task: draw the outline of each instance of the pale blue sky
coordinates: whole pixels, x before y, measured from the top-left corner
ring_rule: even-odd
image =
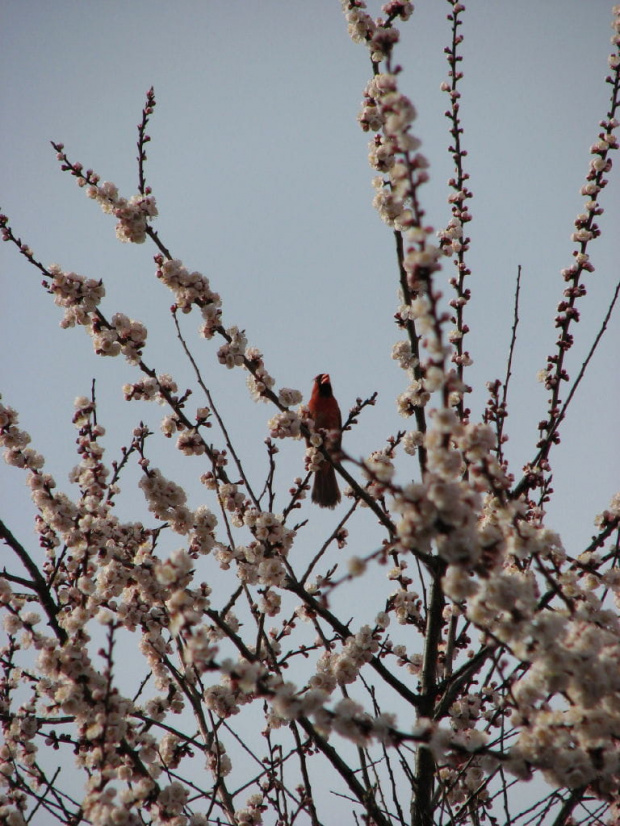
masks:
[[[298,387],[307,397],[314,374],[328,370],[343,409],[378,389],[379,401],[344,442],[351,454],[367,455],[398,429],[414,426],[397,415],[394,398],[406,388],[407,378],[390,358],[391,345],[400,338],[392,317],[397,305],[397,274],[391,232],[373,211],[366,141],[355,119],[370,70],[366,49],[349,41],[338,0],[241,2],[237,0],[141,0],[88,3],[75,0],[0,3],[0,104],[3,152],[0,167],[0,206],[40,260],[105,281],[104,313],[124,312],[149,326],[146,363],[176,376],[181,386],[192,381],[168,320],[171,295],[154,279],[153,247],[121,245],[114,237],[114,223],[60,171],[48,141],[64,141],[69,156],[114,182],[127,197],[137,192],[136,134],[146,90],[154,84],[158,104],[151,122],[147,173],[161,212],[155,226],[176,257],[207,275],[222,298],[225,324],[245,328],[250,344],[260,347],[279,386]],[[517,267],[523,265],[521,321],[514,367],[507,450],[515,475],[533,454],[537,422],[544,416],[546,393],[535,377],[555,339],[553,317],[563,286],[559,270],[571,264],[571,225],[584,200],[579,193],[609,93],[605,83],[612,4],[599,0],[534,0],[486,2],[470,2],[464,23],[462,113],[473,199],[469,324],[474,418],[479,417],[485,401],[484,382],[504,375]],[[84,331],[59,329],[60,311],[40,287],[40,277],[7,245],[1,245],[1,326],[3,402],[15,406],[61,488],[69,491],[67,473],[74,464],[73,398],[89,393],[92,376],[97,376],[100,421],[107,429],[108,460],[115,459],[141,417],[157,429],[161,408],[121,402],[121,385],[137,376],[123,361],[96,358]],[[620,325],[616,315],[562,432],[566,438],[551,458],[558,477],[549,519],[573,553],[589,540],[593,519],[617,489]],[[419,110],[414,129],[430,162],[431,181],[422,194],[429,222],[438,228],[449,220],[446,97],[438,89],[448,73],[442,49],[448,42],[447,3],[420,0],[395,55],[404,68],[401,85]],[[184,318],[189,341],[256,482],[265,470],[263,443],[272,409],[250,402],[242,371],[228,372],[216,362],[214,344],[195,337],[199,318]],[[574,376],[599,326],[619,272],[620,181],[616,169],[603,196],[602,237],[590,248],[594,265],[567,369]],[[0,465],[0,498],[11,529],[26,544],[33,543],[31,509],[20,471]],[[151,440],[154,463],[187,487],[194,507],[206,496],[196,479],[205,469],[201,460],[180,458],[171,442]],[[299,516],[313,519],[293,551],[295,562],[334,526],[339,514],[317,512],[307,503]],[[303,471],[303,445],[287,442],[280,455],[283,486]],[[345,555],[366,554],[379,539],[366,513]],[[119,505],[120,516],[147,518],[140,495]]]
[[[388,353],[398,336],[391,319],[396,303],[396,273],[391,234],[373,212],[365,136],[354,122],[369,70],[365,49],[349,41],[338,2],[145,2],[96,4],[34,1],[2,4],[1,44],[3,143],[0,204],[40,259],[106,281],[106,312],[123,311],[146,322],[150,330],[148,357],[158,370],[172,370],[179,357],[169,346],[168,295],[153,278],[152,249],[117,244],[112,223],[59,170],[48,140],[63,140],[70,156],[115,182],[127,197],[136,191],[135,138],[145,91],[153,83],[159,103],[150,127],[148,175],[159,205],[158,229],[176,256],[208,275],[223,298],[225,322],[246,328],[250,343],[262,348],[277,382],[308,392],[313,375],[329,369],[343,407],[377,389],[381,403],[346,441],[353,452],[367,453],[403,423],[392,402],[406,382]],[[602,2],[471,3],[465,18],[463,116],[473,199],[469,346],[475,361],[470,380],[482,389],[486,380],[503,375],[517,265],[523,264],[522,322],[516,357],[508,451],[516,473],[529,456],[546,395],[534,379],[554,338],[552,319],[562,285],[559,270],[570,263],[572,222],[584,201],[578,193],[608,97],[604,79],[609,45],[610,4]],[[14,404],[62,483],[73,460],[70,418],[73,396],[88,392],[91,377],[98,374],[100,399],[113,446],[126,441],[131,422],[147,412],[134,406],[125,425],[114,413],[121,383],[133,375],[126,365],[94,358],[83,332],[58,329],[60,314],[40,287],[38,276],[7,247],[2,247],[2,337],[8,353],[2,379],[6,402]],[[556,451],[558,510],[551,511],[559,526],[560,501],[585,521],[605,504],[615,487],[618,451],[614,428],[619,397],[614,367],[619,325],[615,321],[575,404],[570,446]],[[447,70],[442,51],[448,37],[444,3],[421,0],[396,54],[404,69],[402,85],[420,112],[414,128],[430,161],[432,179],[423,194],[430,222],[437,228],[447,221],[447,98],[438,91]],[[619,185],[615,178],[604,194],[603,238],[591,247],[595,266],[577,330],[583,346],[570,353],[572,375],[593,336],[618,272]],[[242,373],[228,374],[214,363],[212,346],[198,341],[198,353],[226,408],[243,411],[240,431],[262,435],[269,410],[247,404]],[[3,486],[12,486],[16,471],[1,470]],[[584,521],[573,529],[582,540],[591,528]],[[478,415],[485,400],[480,391],[471,400]]]

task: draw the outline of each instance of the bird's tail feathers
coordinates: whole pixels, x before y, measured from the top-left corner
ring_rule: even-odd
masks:
[[[322,507],[333,509],[341,501],[341,496],[335,471],[333,466],[328,462],[323,462],[319,470],[315,472],[314,482],[312,490],[312,501]]]

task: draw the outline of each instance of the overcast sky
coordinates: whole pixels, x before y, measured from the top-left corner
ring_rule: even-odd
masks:
[[[163,2],[101,3],[33,0],[2,4],[0,63],[4,80],[0,90],[3,124],[0,205],[42,261],[106,281],[105,312],[123,311],[149,325],[148,359],[159,370],[179,371],[179,351],[170,343],[169,294],[153,279],[152,248],[121,245],[115,240],[113,223],[59,169],[48,140],[64,141],[68,154],[116,183],[127,197],[137,191],[135,133],[146,90],[154,84],[158,105],[150,126],[148,178],[158,201],[157,229],[175,256],[207,275],[223,300],[225,322],[246,329],[250,343],[261,348],[279,384],[307,391],[316,372],[329,370],[342,407],[378,389],[381,401],[347,440],[351,451],[367,454],[404,423],[397,415],[394,400],[407,381],[389,355],[398,333],[393,324],[397,279],[391,233],[374,214],[365,136],[354,121],[370,69],[365,49],[349,41],[338,2]],[[517,266],[523,265],[523,304],[513,383],[508,452],[516,475],[530,456],[546,394],[535,378],[555,337],[552,320],[562,286],[559,270],[570,264],[572,223],[584,200],[578,193],[606,104],[611,5],[603,0],[531,0],[519,3],[472,3],[465,16],[462,113],[472,190],[470,349],[475,362],[469,380],[479,388],[470,401],[477,416],[484,407],[484,382],[504,374]],[[116,411],[121,384],[134,374],[125,363],[96,359],[82,330],[60,331],[60,313],[41,288],[38,274],[2,245],[2,340],[4,401],[15,406],[62,485],[73,462],[72,398],[89,391],[91,377],[98,376],[102,418],[110,432],[110,450],[128,441],[131,425],[146,412],[133,406],[124,422]],[[550,511],[559,528],[564,513],[578,542],[590,535],[591,517],[606,504],[617,482],[618,322],[616,317],[576,401],[564,444],[555,453],[557,505]],[[432,178],[422,194],[430,223],[439,228],[448,218],[447,97],[438,91],[447,69],[442,51],[449,38],[445,3],[422,0],[404,30],[396,58],[404,68],[401,84],[419,110],[414,128],[430,161]],[[591,246],[596,272],[591,276],[568,372],[574,375],[594,336],[617,277],[620,185],[612,172],[612,183],[603,194],[602,239]],[[215,364],[212,345],[193,339],[223,405],[242,421],[236,435],[263,434],[270,410],[248,404],[242,373],[228,374]],[[15,470],[2,471],[3,498],[14,497]]]
[[[74,0],[0,3],[0,104],[3,152],[0,167],[0,206],[39,259],[106,282],[105,315],[122,312],[148,325],[147,364],[176,376],[182,388],[192,380],[169,322],[170,294],[154,279],[153,247],[122,245],[114,238],[114,223],[60,170],[48,141],[63,141],[70,158],[91,167],[128,197],[137,192],[136,130],[147,89],[154,84],[158,104],[151,122],[147,174],[161,213],[155,225],[174,255],[208,276],[223,302],[224,323],[245,329],[250,344],[260,348],[279,386],[297,387],[307,396],[314,375],[329,371],[343,411],[376,389],[380,403],[365,413],[344,444],[353,455],[367,455],[400,428],[414,426],[398,417],[394,398],[406,388],[407,378],[390,358],[391,345],[401,337],[394,325],[398,278],[391,233],[373,211],[366,141],[355,119],[370,70],[366,49],[349,41],[338,0],[261,0],[196,0],[87,3]],[[612,5],[602,0],[535,0],[478,2],[465,13],[462,115],[473,199],[469,326],[473,418],[479,418],[485,402],[485,382],[504,375],[517,267],[523,265],[521,321],[515,358],[507,451],[514,474],[533,456],[537,422],[544,416],[546,393],[536,379],[555,338],[552,318],[563,287],[560,270],[571,263],[573,221],[584,203],[579,191],[609,96],[606,83]],[[0,246],[2,400],[16,408],[62,490],[71,490],[66,477],[74,463],[73,399],[88,394],[96,376],[100,421],[107,429],[108,460],[115,459],[141,417],[157,428],[162,409],[122,403],[121,385],[138,377],[121,359],[97,359],[83,330],[60,330],[61,313],[41,287],[41,277],[7,245]],[[552,455],[556,493],[548,518],[573,553],[588,543],[593,520],[617,488],[620,324],[616,313],[563,431],[563,443]],[[429,222],[438,229],[449,220],[446,97],[438,90],[448,71],[442,49],[448,44],[447,3],[420,0],[395,55],[403,70],[401,89],[411,96],[420,116],[413,127],[430,162],[431,181],[421,193]],[[242,371],[228,372],[216,362],[214,345],[195,336],[199,319],[189,315],[183,328],[254,478],[265,472],[263,441],[272,409],[249,401]],[[588,293],[567,368],[574,377],[600,325],[619,273],[620,180],[616,169],[603,195],[602,237],[589,250],[597,271],[587,278]],[[2,516],[23,543],[33,543],[31,509],[20,471],[0,465]],[[201,501],[202,460],[182,460],[171,443],[153,442],[154,463],[189,488],[192,507]],[[340,515],[315,511],[308,502],[299,517],[314,516],[300,546],[312,547]],[[301,444],[282,445],[280,478],[285,488],[304,466]],[[146,518],[142,501],[127,485],[119,516]],[[367,553],[368,515],[348,552]]]

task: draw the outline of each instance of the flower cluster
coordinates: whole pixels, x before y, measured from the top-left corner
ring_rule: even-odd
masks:
[[[180,824],[186,819],[183,815],[184,808],[189,798],[190,794],[188,789],[178,781],[173,781],[167,786],[160,789],[153,807],[161,822],[175,823],[175,821]]]
[[[111,328],[100,327],[97,323],[93,324],[93,345],[97,354],[106,355],[115,355],[119,352],[123,354],[130,364],[138,364],[141,359],[142,351],[146,343],[147,331],[144,325],[140,322],[129,318],[121,313],[117,313],[111,318]]]
[[[395,498],[395,509],[403,515],[398,527],[398,536],[403,548],[429,553],[434,542],[440,555],[447,561],[468,567],[477,563],[480,552],[476,535],[476,526],[480,503],[478,495],[463,482],[446,480],[434,474],[430,474],[426,484],[410,484]]]
[[[420,141],[411,134],[410,128],[416,116],[415,108],[409,99],[399,91],[396,74],[383,73],[374,76],[364,90],[364,103],[359,118],[360,124],[364,130],[371,130],[379,133],[370,141],[369,154],[370,165],[379,172],[388,175],[386,180],[378,176],[373,182],[376,192],[374,204],[382,218],[389,226],[403,230],[419,225],[419,217],[410,201],[417,187],[428,179],[427,171],[428,163],[422,154],[418,152]]]
[[[157,376],[148,377],[131,384],[127,384],[123,385],[123,392],[124,396],[127,401],[135,400],[154,401],[162,405],[167,404],[166,395],[174,394],[178,392],[178,387],[176,383],[169,374],[161,374]]]
[[[302,395],[298,390],[290,388],[280,388],[278,395],[278,400],[281,405],[285,407],[289,407],[300,404],[302,400]]]
[[[244,523],[252,532],[257,539],[264,543],[271,549],[285,556],[292,545],[295,536],[295,532],[285,527],[282,521],[281,517],[269,512],[262,512],[255,509],[248,509],[244,516]]]
[[[60,327],[67,328],[77,325],[86,327],[92,337],[94,350],[100,356],[115,356],[122,353],[132,365],[140,361],[148,332],[142,323],[131,319],[121,313],[114,314],[110,323],[106,321],[97,308],[105,294],[103,283],[71,272],[66,274],[58,265],[53,264],[49,268],[48,273],[51,280],[47,288],[50,293],[54,295],[54,302],[65,310]]]
[[[91,280],[72,272],[64,273],[58,265],[53,264],[48,268],[51,279],[48,289],[50,293],[54,295],[54,301],[57,306],[63,307],[65,311],[61,326],[65,328],[77,325],[87,326],[91,321],[91,314],[95,311],[105,294],[105,290],[102,281]]]
[[[410,243],[407,247],[403,262],[403,266],[407,274],[408,286],[414,295],[425,291],[430,278],[433,273],[440,269],[442,253],[440,248],[425,241],[425,236],[430,235],[429,228],[413,231],[407,234],[406,238]]]
[[[506,557],[507,566],[475,581],[469,579],[467,617],[479,627],[487,629],[530,667],[512,688],[513,723],[521,723],[519,737],[513,749],[514,757],[543,769],[550,782],[573,788],[590,783],[604,794],[616,788],[619,765],[615,749],[608,751],[606,745],[618,735],[620,719],[612,701],[620,689],[616,669],[610,666],[620,654],[620,627],[615,613],[604,609],[589,585],[568,572],[561,574],[558,585],[569,598],[568,606],[542,609],[540,589],[532,571],[519,571]],[[531,525],[526,538],[517,527],[521,556],[527,543],[528,558],[542,551],[553,554],[555,570],[566,556],[556,537],[548,538],[543,528],[535,530]],[[445,580],[446,589],[456,597],[453,576]],[[551,695],[563,700],[554,706],[549,705]],[[608,756],[600,762],[595,755],[599,749]]]
[[[424,438],[424,434],[420,431],[417,430],[413,431],[408,431],[404,436],[402,440],[403,450],[410,455],[415,455],[419,448],[423,444]]]
[[[204,338],[211,339],[221,325],[221,300],[219,295],[211,290],[209,280],[199,272],[191,272],[177,259],[165,259],[159,254],[155,259],[157,266],[156,276],[174,293],[176,306],[184,313],[189,313],[193,305],[199,306],[204,322],[201,333]]]
[[[341,651],[337,654],[329,656],[329,670],[337,684],[342,685],[354,683],[360,670],[373,656],[379,650],[379,643],[370,626],[365,625],[358,632],[347,639]]]
[[[27,432],[18,427],[19,418],[17,412],[12,408],[6,406],[0,402],[0,444],[4,449],[4,458],[7,464],[23,469],[40,470],[44,464],[44,458],[29,446],[31,439]]]
[[[376,28],[376,25],[370,15],[362,10],[366,7],[366,3],[358,1],[342,0],[342,6],[348,26],[348,32],[353,42],[362,43],[370,39]]]
[[[199,506],[194,513],[192,529],[190,535],[190,544],[189,549],[191,556],[197,553],[204,554],[209,553],[216,544],[215,530],[217,523],[217,518],[214,513],[205,506]]]
[[[400,415],[405,417],[409,417],[413,415],[416,408],[425,406],[430,399],[430,394],[424,387],[422,382],[415,379],[410,382],[406,391],[399,395],[397,399],[397,405]]]
[[[261,401],[266,402],[273,386],[275,385],[275,380],[268,372],[265,365],[262,354],[256,347],[249,347],[246,351],[245,355],[249,374],[246,381],[251,395],[254,401]],[[285,398],[296,398],[296,391],[284,390]]]
[[[417,432],[411,433],[409,439],[415,449],[423,445],[426,451],[427,473],[423,483],[413,483],[401,489],[394,488],[395,510],[403,516],[397,527],[399,538],[404,547],[414,551],[428,553],[435,546],[440,556],[448,562],[468,570],[474,568],[497,540],[493,520],[481,518],[483,507],[482,493],[490,491],[499,494],[508,489],[510,481],[495,455],[496,437],[490,426],[482,424],[462,424],[452,408],[430,411],[431,427],[423,434]]]
[[[380,18],[375,21],[365,10],[366,4],[361,0],[340,0],[345,16],[349,35],[354,42],[367,44],[372,62],[379,63],[389,57],[393,46],[399,40],[399,31],[392,26],[392,20],[400,17],[404,22],[410,17],[413,11],[413,4],[407,0],[390,0],[382,7],[382,11],[387,15],[386,21]]]
[[[229,369],[243,365],[244,363],[245,350],[247,346],[247,339],[244,332],[239,330],[236,326],[226,329],[226,343],[219,348],[217,355],[219,362],[224,365]]]
[[[393,458],[390,449],[376,450],[364,461],[363,466],[364,474],[368,480],[366,487],[367,492],[374,498],[379,498],[389,489],[388,487],[395,474],[395,468],[393,462]]]
[[[447,255],[455,255],[461,252],[463,245],[463,225],[460,217],[453,216],[449,221],[447,227],[437,232],[437,235],[440,241],[440,245],[443,251]],[[450,198],[464,197],[464,193],[458,192]]]
[[[612,497],[608,508],[596,516],[595,523],[599,528],[606,528],[610,526],[617,525],[620,520],[620,491]]]
[[[293,411],[288,410],[277,414],[269,420],[268,425],[271,438],[295,438],[297,439],[301,437],[301,426],[302,422],[299,415]]]
[[[207,447],[204,440],[196,428],[183,431],[179,435],[176,444],[177,448],[186,456],[201,456],[206,452]]]
[[[313,441],[318,439],[319,441],[317,445],[312,444],[307,447],[305,454],[305,469],[309,472],[315,472],[320,469],[321,465],[325,460],[322,451],[316,448],[322,443],[321,437],[317,434],[312,434],[311,440]]]
[[[208,488],[217,488],[219,497],[223,508],[231,513],[235,513],[243,510],[246,500],[244,495],[237,484],[231,483],[222,484],[218,488],[211,478],[205,478],[203,480]]]
[[[419,596],[416,592],[400,589],[391,596],[389,602],[391,610],[395,613],[398,623],[402,625],[409,624],[418,624],[422,621],[421,608],[421,601]]]
[[[236,824],[240,826],[259,826],[263,823],[262,814],[268,808],[264,804],[264,798],[260,792],[249,797],[245,808],[236,811],[234,815]]]
[[[111,182],[98,183],[93,182],[85,188],[88,197],[98,202],[105,213],[114,215],[118,220],[116,227],[117,238],[123,242],[144,243],[146,236],[147,222],[158,215],[155,197],[149,194],[143,194],[134,195],[129,199],[119,196],[117,187]],[[82,185],[86,185],[85,179]]]
[[[187,497],[185,491],[175,483],[165,478],[159,469],[148,468],[140,481],[139,485],[145,496],[150,511],[159,519],[168,522],[174,531],[184,535],[188,533],[193,524],[194,518],[192,513],[186,506]]]
[[[418,365],[419,361],[413,354],[411,348],[411,342],[404,340],[394,343],[392,350],[392,359],[398,362],[400,367],[405,370],[409,370],[414,368]]]
[[[301,717],[312,717],[318,731],[324,736],[329,736],[332,732],[336,733],[360,746],[368,747],[374,740],[387,745],[392,745],[398,741],[400,735],[395,728],[395,716],[388,713],[379,714],[374,717],[367,713],[361,704],[348,698],[338,701],[331,710],[325,707],[330,695],[321,688],[311,688],[300,694],[292,683],[273,684],[272,711],[269,721],[270,728],[278,728],[285,721],[297,720]],[[426,730],[422,736],[427,736]]]
[[[82,460],[70,473],[69,480],[79,485],[84,501],[89,503],[89,508],[94,509],[103,497],[108,488],[107,479],[109,475],[109,470],[103,463],[103,449],[97,440],[105,434],[105,429],[99,424],[95,424],[92,418],[95,410],[95,406],[92,400],[85,397],[77,397],[74,403],[76,410],[73,419],[74,424],[79,428],[78,449]]]
[[[168,587],[172,586],[176,590],[181,589],[188,585],[192,578],[193,574],[193,563],[189,554],[182,550],[177,550],[170,558],[163,562],[157,564],[155,568],[155,574],[159,583]]]
[[[239,579],[246,584],[260,584],[269,589],[282,587],[288,574],[283,560],[287,556],[295,537],[295,531],[285,527],[281,517],[269,512],[261,512],[254,508],[245,508],[244,512],[237,515],[234,521],[249,528],[254,538],[250,543],[232,548],[219,545],[215,551],[215,555],[223,569],[227,571],[234,562]],[[279,612],[281,600],[278,594],[269,591],[264,593],[260,609],[272,617]],[[240,500],[230,500],[225,504],[235,505],[239,512],[243,503],[242,496]],[[227,487],[232,488],[236,486],[221,486],[220,493]]]

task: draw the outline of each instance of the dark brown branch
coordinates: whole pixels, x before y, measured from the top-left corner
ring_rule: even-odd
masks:
[[[437,672],[439,647],[443,622],[443,610],[445,603],[441,580],[447,566],[443,563],[438,565],[433,577],[427,621],[423,662],[420,683],[420,697],[418,703],[418,712],[421,717],[433,720],[438,689],[437,682]],[[432,802],[435,774],[435,760],[429,748],[420,747],[417,752],[415,790],[411,805],[412,826],[429,826],[432,822]]]
[[[68,638],[66,631],[58,624],[57,617],[59,610],[50,593],[47,582],[26,550],[11,532],[2,520],[0,520],[0,537],[12,548],[32,578],[32,582],[28,584],[36,593],[48,617],[50,625],[61,644],[65,643]]]
[[[354,773],[330,743],[318,733],[308,719],[304,717],[299,717],[298,722],[308,735],[316,747],[322,752],[346,783],[356,798],[365,808],[375,826],[391,826],[390,818],[386,817],[378,806],[373,796],[367,792],[363,785],[358,781]]]

